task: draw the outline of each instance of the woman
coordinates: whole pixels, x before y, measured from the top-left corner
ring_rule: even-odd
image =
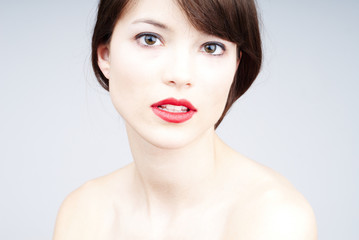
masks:
[[[232,104],[248,89],[258,74],[261,63],[261,47],[256,8],[253,0],[126,0],[102,0],[99,5],[97,21],[93,36],[92,51],[94,71],[101,85],[109,91],[113,104],[125,121],[134,162],[115,172],[87,183],[69,195],[60,209],[53,240],[72,239],[203,239],[207,240],[230,239],[287,239],[309,240],[316,239],[316,230],[313,212],[306,200],[284,178],[273,171],[237,153],[220,140],[214,131]]]

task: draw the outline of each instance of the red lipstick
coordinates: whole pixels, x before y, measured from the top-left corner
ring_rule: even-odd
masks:
[[[182,99],[178,100],[173,98],[169,98],[164,100],[163,100],[153,104],[151,106],[152,109],[155,114],[162,119],[168,122],[175,123],[181,123],[186,121],[190,119],[197,111],[197,109],[188,101],[184,99]]]

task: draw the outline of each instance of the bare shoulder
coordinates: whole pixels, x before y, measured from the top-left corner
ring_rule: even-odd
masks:
[[[271,169],[244,157],[240,155],[241,161],[240,167],[248,173],[247,177],[246,188],[250,189],[246,195],[245,199],[240,198],[230,219],[230,236],[239,236],[244,239],[254,239],[279,240],[283,239],[304,240],[317,240],[317,235],[316,220],[311,206],[305,198],[288,180],[278,173]]]
[[[121,178],[121,174],[118,173],[124,170],[122,169],[107,175],[87,182],[67,196],[59,209],[54,233],[53,240],[74,239],[92,239],[102,231],[106,231],[104,228],[103,222],[111,222],[115,217],[113,204],[116,192],[114,188],[118,186],[118,178]]]

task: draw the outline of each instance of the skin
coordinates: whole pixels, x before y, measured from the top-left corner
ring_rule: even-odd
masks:
[[[90,181],[73,192],[66,198],[59,211],[53,240],[74,239],[155,239],[196,239],[217,240],[221,239],[312,240],[317,239],[316,226],[313,211],[303,196],[284,178],[272,170],[257,163],[234,151],[219,139],[214,130],[214,125],[222,114],[236,69],[240,61],[237,57],[235,44],[198,31],[191,25],[178,7],[170,0],[142,0],[129,8],[117,22],[110,43],[99,47],[98,52],[100,69],[110,81],[110,96],[115,107],[125,121],[134,162],[106,176]],[[161,119],[153,113],[150,106],[154,103],[170,97],[189,100],[198,110],[191,119],[183,123],[170,123]],[[225,46],[225,50],[219,46]]]

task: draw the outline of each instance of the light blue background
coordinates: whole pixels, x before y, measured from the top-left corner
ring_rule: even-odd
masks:
[[[131,158],[123,122],[113,108],[108,95],[95,81],[90,66],[90,42],[97,1],[93,0],[61,1],[8,1],[0,0],[0,149],[0,239],[27,240],[51,239],[58,208],[67,194],[88,180],[115,170],[130,162]],[[263,35],[265,54],[264,66],[261,74],[251,89],[236,104],[218,130],[225,141],[238,151],[278,171],[290,180],[312,205],[317,217],[320,239],[338,239],[353,240],[358,239],[357,229],[359,220],[358,170],[359,150],[359,107],[359,73],[359,1],[353,0],[282,1],[278,0],[259,0],[259,6],[263,21]]]

